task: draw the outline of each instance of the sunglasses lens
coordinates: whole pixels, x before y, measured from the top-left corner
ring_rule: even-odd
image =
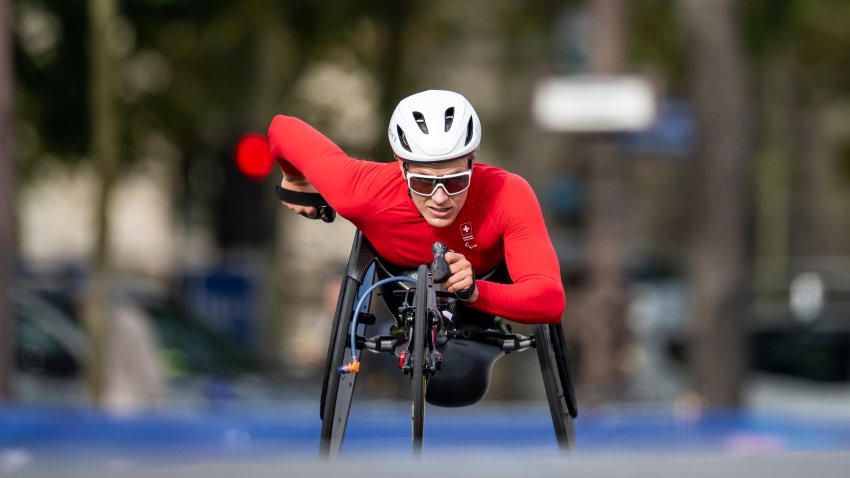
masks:
[[[449,194],[456,194],[461,192],[469,186],[470,182],[470,176],[468,175],[456,176],[458,177],[447,178],[442,181],[446,189]]]
[[[409,186],[411,190],[419,194],[424,195],[430,195],[433,193],[435,185],[435,180],[418,177],[409,177]]]

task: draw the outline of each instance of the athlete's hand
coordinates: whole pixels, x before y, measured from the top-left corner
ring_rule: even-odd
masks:
[[[282,188],[298,192],[313,193],[317,193],[318,192],[314,186],[303,176],[295,177],[284,175],[281,185]],[[297,214],[313,219],[317,218],[318,212],[317,207],[312,207],[293,204],[281,201],[286,207]]]
[[[447,291],[451,293],[455,293],[462,290],[474,287],[472,294],[469,299],[463,301],[470,304],[477,300],[478,296],[478,291],[474,281],[474,274],[471,263],[460,253],[450,251],[445,254],[445,258],[450,268],[450,275],[445,284]]]

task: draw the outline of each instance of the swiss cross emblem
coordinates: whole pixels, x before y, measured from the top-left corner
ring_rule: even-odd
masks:
[[[474,242],[474,236],[472,230],[472,226],[471,222],[465,222],[460,225],[460,228],[462,239],[465,243],[465,247],[472,249],[478,246]]]

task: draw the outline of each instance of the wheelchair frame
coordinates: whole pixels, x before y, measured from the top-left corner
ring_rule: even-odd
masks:
[[[328,347],[320,406],[322,425],[320,445],[320,456],[332,459],[338,457],[341,451],[356,382],[357,373],[342,374],[337,372],[337,366],[351,359],[349,328],[355,312],[354,308],[361,295],[371,286],[374,273],[373,265],[379,257],[363,234],[358,230],[354,239],[346,272],[341,286]],[[536,348],[548,403],[558,446],[564,452],[576,446],[573,420],[577,415],[577,407],[564,334],[561,324],[549,325],[534,325],[530,345]],[[433,299],[433,289],[426,284],[427,266],[419,267],[417,290],[428,289],[430,297],[416,292],[414,299],[416,314],[411,341],[415,339],[412,372],[413,424],[412,443],[415,456],[421,453],[424,428],[424,397],[427,384],[423,371],[425,363],[424,337],[427,323],[419,318],[428,317],[427,299]],[[365,298],[361,312],[368,312],[371,298]]]

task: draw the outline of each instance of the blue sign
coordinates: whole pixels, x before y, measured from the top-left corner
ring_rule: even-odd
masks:
[[[621,144],[626,151],[634,154],[681,158],[689,156],[694,150],[697,136],[696,125],[692,109],[685,101],[667,101],[660,104],[656,119],[652,126],[645,130],[637,132],[624,133],[620,135]]]
[[[554,175],[544,186],[543,193],[544,203],[547,207],[552,209],[560,216],[577,215],[581,213],[583,207],[584,197],[584,191],[581,183],[576,178],[565,175]]]
[[[183,280],[183,295],[186,306],[203,322],[229,337],[237,344],[248,349],[255,348],[257,339],[259,299],[259,289],[254,276],[242,268],[230,267],[222,265],[188,274]]]

